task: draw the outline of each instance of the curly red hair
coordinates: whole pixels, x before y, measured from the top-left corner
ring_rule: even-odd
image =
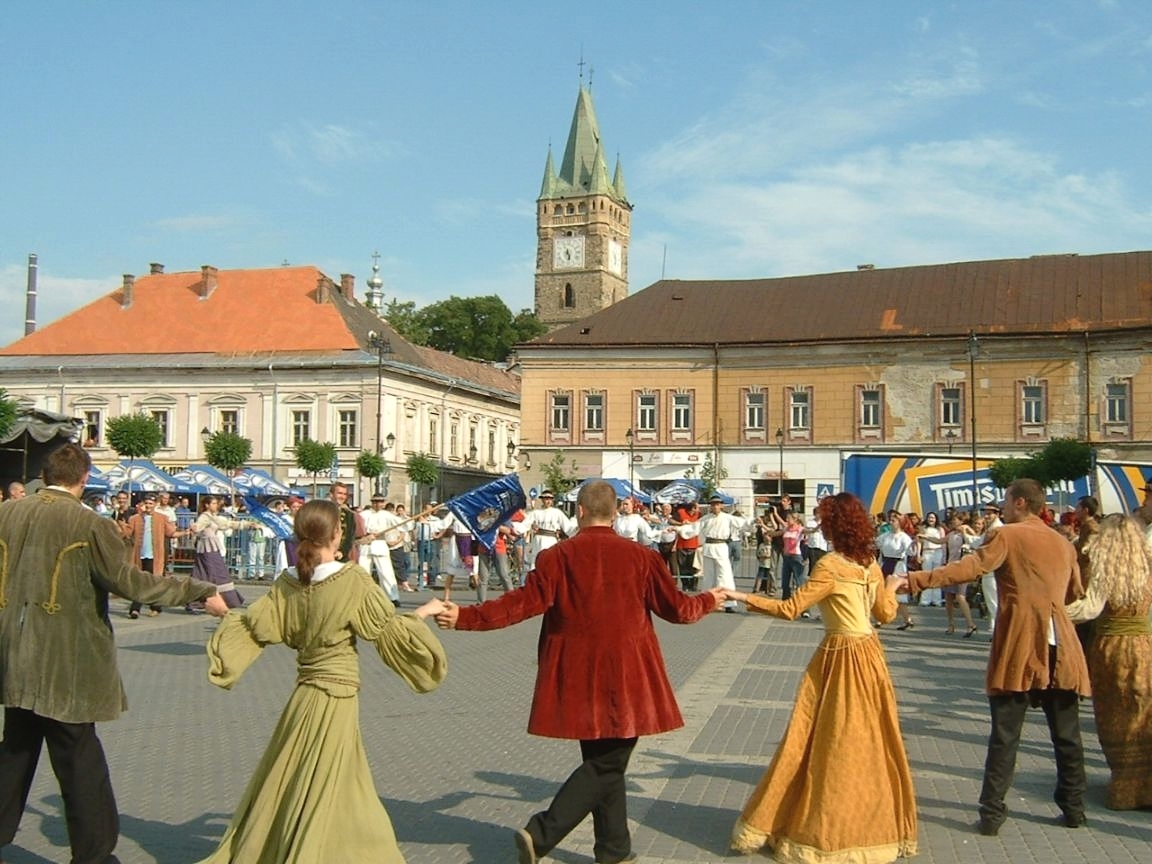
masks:
[[[831,543],[836,552],[857,563],[866,566],[875,560],[874,538],[875,534],[873,521],[860,499],[850,493],[844,492],[821,499],[817,507],[822,533]]]

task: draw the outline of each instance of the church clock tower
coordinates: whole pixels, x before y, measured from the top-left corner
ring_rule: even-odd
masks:
[[[535,281],[535,312],[538,319],[552,330],[570,324],[623,299],[628,293],[628,255],[632,206],[626,198],[622,168],[618,159],[610,182],[590,90],[581,85],[560,171],[555,170],[550,147],[537,209],[538,248]]]

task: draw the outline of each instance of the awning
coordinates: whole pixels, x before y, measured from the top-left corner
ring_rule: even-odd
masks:
[[[166,491],[184,495],[197,495],[210,494],[206,487],[179,479],[161,469],[149,460],[124,460],[104,474],[110,489],[153,492]]]
[[[246,467],[238,470],[234,478],[237,483],[242,483],[251,490],[250,494],[261,496],[288,496],[294,493],[291,488],[277,480],[270,474],[260,469]]]
[[[203,464],[193,464],[171,475],[177,480],[204,487],[212,495],[251,494],[250,489],[244,484],[235,480],[230,482],[229,477],[211,465]]]
[[[704,482],[698,479],[686,478],[674,482],[654,493],[653,498],[657,503],[683,504],[696,502],[702,498],[704,490]],[[714,494],[718,495],[725,505],[731,505],[735,503],[735,499],[720,490],[715,490]]]
[[[587,483],[597,480],[602,480],[612,485],[615,490],[618,499],[631,498],[645,504],[651,504],[652,496],[639,490],[628,480],[612,478],[587,478],[563,496],[564,500],[572,502],[576,501],[580,489]]]

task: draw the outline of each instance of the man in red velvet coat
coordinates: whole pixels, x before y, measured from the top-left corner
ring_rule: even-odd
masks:
[[[544,615],[538,650],[538,669],[528,731],[539,736],[580,740],[583,762],[562,786],[547,811],[535,814],[515,836],[520,864],[535,864],[591,813],[594,826],[596,864],[636,861],[627,822],[625,770],[639,736],[662,733],[683,726],[653,626],[651,613],[673,623],[690,623],[719,608],[723,597],[719,589],[694,596],[680,592],[659,553],[616,535],[612,528],[616,504],[615,489],[605,481],[596,481],[583,485],[576,504],[580,530],[576,536],[541,552],[523,587],[471,608],[451,604],[436,618],[441,627],[469,630],[495,630],[537,615]]]

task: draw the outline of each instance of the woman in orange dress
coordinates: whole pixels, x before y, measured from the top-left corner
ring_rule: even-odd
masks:
[[[792,719],[772,762],[745,807],[734,828],[731,843],[733,850],[749,854],[765,849],[778,861],[812,864],[823,862],[888,862],[917,853],[917,815],[911,774],[898,722],[895,696],[881,644],[871,625],[870,615],[882,622],[892,622],[897,610],[896,591],[905,580],[895,575],[885,579],[874,559],[872,520],[857,497],[844,493],[822,499],[818,507],[820,523],[834,550],[821,558],[807,581],[787,602],[739,592],[725,592],[732,598],[746,603],[751,611],[791,620],[818,603],[826,633],[801,682]]]

